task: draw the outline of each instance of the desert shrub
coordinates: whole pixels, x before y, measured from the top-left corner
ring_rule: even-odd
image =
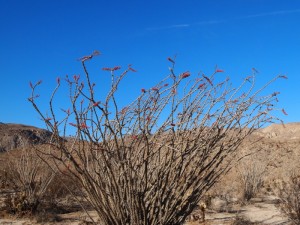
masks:
[[[86,201],[86,193],[82,190],[82,186],[75,180],[72,174],[67,171],[62,172],[64,173],[56,173],[45,194],[43,197],[43,205],[42,207],[45,212],[52,214],[59,214],[77,211],[84,209],[90,209],[89,205]]]
[[[295,172],[294,170],[289,176],[289,177],[288,181],[282,183],[282,187],[279,189],[278,194],[279,199],[280,197],[280,202],[279,206],[282,212],[290,219],[293,224],[298,225],[300,224],[300,175],[299,171]]]
[[[255,197],[258,192],[263,185],[264,177],[266,169],[266,164],[262,162],[258,159],[254,157],[250,157],[250,159],[246,159],[242,161],[238,168],[239,178],[241,182],[242,201],[244,202],[248,202],[251,198]]]
[[[53,181],[49,184],[47,192],[45,193],[49,199],[49,201],[53,201],[54,202],[63,200],[67,197],[71,195],[75,195],[78,196],[82,195],[82,190],[81,192],[80,186],[78,186],[72,177],[72,174],[68,173],[68,171],[67,171],[62,174],[63,173],[56,173],[54,177],[53,176]]]
[[[9,152],[5,153],[4,152],[2,156],[5,160],[1,167],[2,174],[5,174],[5,189],[8,193],[6,194],[5,207],[8,212],[13,213],[18,213],[22,214],[26,212],[31,213],[31,214],[36,212],[40,204],[45,196],[49,186],[54,176],[53,171],[46,165],[42,159],[37,156],[33,148],[22,148]]]
[[[41,86],[41,81],[30,85],[32,93],[29,100],[48,128],[53,134],[47,153],[55,163],[56,167],[61,170],[67,170],[72,173],[87,195],[87,199],[96,211],[102,224],[111,225],[128,225],[168,224],[177,225],[183,224],[188,215],[196,208],[201,198],[230,167],[236,156],[238,148],[245,138],[257,128],[273,120],[270,106],[277,103],[277,92],[266,96],[259,96],[268,84],[260,89],[254,87],[255,71],[236,88],[231,87],[230,79],[225,78],[219,82],[220,78],[216,77],[222,70],[217,69],[209,76],[200,73],[195,79],[190,79],[191,73],[187,71],[175,74],[175,61],[169,57],[170,75],[152,88],[141,88],[141,94],[131,103],[123,107],[118,99],[121,81],[131,72],[137,72],[129,65],[124,72],[119,73],[121,67],[103,68],[104,72],[110,74],[111,86],[105,98],[100,99],[85,63],[100,52],[95,52],[91,55],[81,58],[84,74],[83,78],[78,75],[65,78],[69,89],[69,107],[63,108],[64,118],[60,115],[54,103],[58,90],[62,87],[60,78],[57,79],[57,84],[50,98],[48,114],[38,105],[37,88]],[[64,139],[73,129],[73,136],[67,142]]]

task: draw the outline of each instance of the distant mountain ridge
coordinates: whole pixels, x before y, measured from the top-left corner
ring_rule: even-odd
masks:
[[[50,140],[51,134],[49,131],[35,127],[26,125],[9,123],[1,123],[0,121],[0,152],[8,151],[17,148],[21,147],[25,147],[34,144],[41,144],[45,143]]]

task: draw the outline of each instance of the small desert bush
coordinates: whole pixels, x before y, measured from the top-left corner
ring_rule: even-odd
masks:
[[[69,173],[68,171],[64,171],[64,173],[56,173],[52,181],[49,185],[48,189],[43,198],[44,205],[43,206],[44,210],[48,211],[48,212],[61,214],[62,213],[72,212],[84,209],[89,209],[90,205],[86,201],[86,195],[79,184],[74,180],[73,174]]]
[[[248,202],[251,198],[255,197],[258,192],[263,185],[263,182],[266,169],[266,165],[264,163],[253,157],[250,158],[242,161],[238,168],[239,178],[241,183],[242,201],[244,202]]]
[[[291,220],[292,224],[296,225],[300,225],[300,175],[299,171],[295,172],[292,172],[289,176],[289,178],[287,182],[283,182],[282,188],[279,191],[280,204],[279,205],[282,212]]]
[[[30,199],[24,192],[22,193],[7,194],[5,199],[4,201],[5,207],[5,211],[11,214],[26,215],[31,215],[37,211],[37,207],[39,206],[40,202],[37,198],[33,199]]]
[[[230,172],[226,174],[223,178],[214,185],[207,195],[204,196],[205,202],[208,208],[219,212],[227,212],[232,211],[232,206],[237,203],[238,199],[238,196],[240,188],[236,178],[236,172],[232,170]]]
[[[5,200],[5,210],[9,213],[27,214],[28,213],[32,214],[36,212],[48,190],[48,188],[51,183],[53,179],[54,175],[53,171],[36,155],[34,149],[26,148],[21,148],[23,149],[18,149],[11,152],[8,152],[2,155],[2,159],[5,159],[2,164],[0,169],[3,177],[3,186],[2,190],[6,191]]]
[[[72,175],[67,172],[63,174],[59,173],[55,174],[53,180],[49,185],[48,189],[46,193],[46,198],[49,198],[49,201],[58,202],[62,201],[63,200],[73,194],[73,195],[78,196],[82,195],[82,192],[78,186],[74,181],[72,177]]]

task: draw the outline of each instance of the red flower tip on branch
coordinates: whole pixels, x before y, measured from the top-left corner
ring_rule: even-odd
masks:
[[[80,59],[79,57],[79,61],[84,62],[84,61],[92,59],[94,56],[97,56],[101,54],[100,51],[96,50],[90,55],[81,57]]]
[[[288,77],[284,75],[280,75],[279,78],[288,79]]]
[[[151,117],[149,116],[147,116],[146,120],[149,122],[151,119]]]
[[[114,71],[121,69],[121,67],[120,66],[116,66],[112,68],[106,67],[102,68],[102,70],[107,71],[113,72]]]
[[[80,124],[80,128],[84,129],[88,129],[89,128],[86,124],[85,122],[84,122]]]
[[[146,93],[146,91],[143,87],[141,90],[141,92]]]
[[[73,78],[75,82],[78,82],[79,78],[80,80],[80,75],[74,75]]]
[[[154,91],[159,91],[159,88],[155,87],[150,88]]]
[[[163,85],[165,86],[163,87],[166,87],[170,84],[167,83]]]
[[[29,82],[30,87],[33,88],[33,86],[32,82]]]
[[[42,82],[42,80],[39,80],[37,83],[37,85],[40,85]]]
[[[84,56],[80,58],[79,57],[79,61],[84,62],[93,58],[93,55],[88,55],[90,56]]]
[[[112,71],[115,71],[121,69],[121,67],[119,66],[114,66],[116,67],[112,68]]]
[[[286,111],[283,109],[282,110],[283,114],[287,116],[288,115]]]
[[[107,71],[111,71],[111,68],[105,67],[103,68],[102,69],[102,70]]]
[[[49,121],[53,119],[49,117],[48,117],[44,119],[46,120],[44,121]]]
[[[74,127],[77,127],[77,124],[73,123],[69,122],[71,123],[68,124]]]
[[[215,72],[217,73],[221,73],[225,71],[224,70],[218,69],[217,68]]]
[[[133,72],[138,72],[136,70],[131,67],[131,63],[129,66],[128,64],[128,69]]]
[[[172,58],[168,57],[167,60],[174,64],[175,64],[175,62]]]
[[[129,70],[133,72],[137,72],[138,71],[132,68],[129,68]]]
[[[70,115],[70,109],[66,110],[62,109],[61,110],[68,115]]]
[[[57,84],[60,84],[60,77],[57,77],[56,82],[57,80]]]
[[[185,72],[180,75],[180,76],[182,79],[186,78],[190,76],[190,72],[188,71]]]
[[[177,90],[176,89],[172,89],[171,93],[172,92],[174,94],[178,93],[177,92]]]
[[[101,102],[99,100],[97,103],[96,101],[93,105],[94,107],[98,106]]]
[[[205,83],[203,83],[199,85],[198,88],[199,89],[201,89],[205,87]]]
[[[169,124],[174,127],[176,125],[173,123]]]

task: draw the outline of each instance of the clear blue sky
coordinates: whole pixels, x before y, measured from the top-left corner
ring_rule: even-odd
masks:
[[[1,78],[0,89],[0,121],[6,123],[20,123],[43,127],[42,123],[27,100],[30,94],[29,81],[44,80],[40,90],[41,99],[47,100],[58,76],[62,77],[66,75],[83,74],[81,66],[77,59],[96,50],[102,51],[102,55],[88,63],[92,76],[97,81],[97,92],[106,92],[108,83],[107,75],[101,68],[119,65],[125,67],[130,63],[139,73],[132,73],[123,84],[124,98],[131,100],[139,93],[141,87],[149,88],[168,74],[168,66],[167,57],[177,55],[178,71],[190,70],[193,74],[202,71],[208,74],[214,71],[215,64],[226,71],[225,76],[230,76],[234,81],[239,82],[250,73],[253,66],[259,71],[258,86],[278,74],[286,74],[290,79],[279,81],[270,88],[270,92],[281,91],[279,107],[285,109],[289,116],[279,115],[286,122],[295,122],[300,120],[300,0],[194,0],[178,1],[154,0],[150,1],[136,0],[109,0],[81,0],[0,0],[0,74]],[[56,106],[63,107],[67,105],[66,98],[58,97]],[[48,102],[43,102],[42,107]]]

